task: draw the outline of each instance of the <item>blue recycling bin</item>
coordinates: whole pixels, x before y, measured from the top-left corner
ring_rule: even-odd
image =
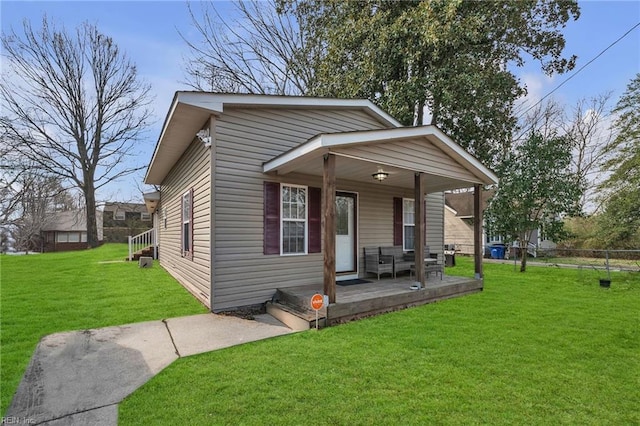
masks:
[[[493,245],[495,246],[491,246],[491,257],[494,259],[504,259],[505,257],[505,246],[503,245]]]

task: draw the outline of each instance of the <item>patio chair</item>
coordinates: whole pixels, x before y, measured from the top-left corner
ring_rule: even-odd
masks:
[[[393,275],[393,258],[389,256],[384,256],[380,255],[380,249],[377,247],[364,247],[365,257],[365,267],[366,273],[372,273],[377,275],[379,280],[381,274],[385,273],[389,273]]]
[[[442,280],[444,270],[444,266],[443,262],[438,259],[438,253],[430,253],[429,246],[425,246],[424,253],[425,259],[431,258],[432,259],[436,259],[436,263],[431,263],[425,264],[425,274],[429,275],[431,273],[435,273],[436,275],[440,274],[440,279]]]
[[[437,277],[439,272],[441,280],[443,275],[444,269],[444,264],[438,260],[438,256],[437,253],[430,253],[429,246],[425,246],[424,251],[424,259],[436,259],[435,263],[431,261],[429,262],[425,262],[425,273],[427,277],[431,273],[435,273]],[[415,271],[415,266],[412,262],[410,269],[410,277],[412,278]]]
[[[393,259],[393,274],[394,278],[396,277],[398,272],[406,271],[410,271],[411,267],[414,263],[414,259],[411,254],[405,255],[401,246],[394,246],[392,247],[381,247],[380,250],[381,254],[385,256],[391,256]]]

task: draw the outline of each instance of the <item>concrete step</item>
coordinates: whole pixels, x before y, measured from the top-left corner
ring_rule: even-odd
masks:
[[[153,251],[153,247],[150,247],[143,249],[136,252],[132,254],[132,260],[136,262],[138,261],[140,257],[153,257],[154,253]],[[129,260],[128,257],[124,260]]]
[[[316,316],[315,312],[302,312],[290,306],[276,302],[267,302],[266,307],[267,313],[277,319],[291,329],[295,331],[303,331],[316,327]],[[326,326],[326,310],[322,310],[318,312],[318,325],[322,328]]]

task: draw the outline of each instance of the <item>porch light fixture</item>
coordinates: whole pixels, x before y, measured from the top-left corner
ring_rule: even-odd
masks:
[[[389,175],[389,173],[385,172],[384,172],[382,168],[379,168],[377,172],[371,175],[376,180],[380,182],[384,181]]]

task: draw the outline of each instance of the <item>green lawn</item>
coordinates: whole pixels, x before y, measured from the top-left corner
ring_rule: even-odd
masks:
[[[127,246],[123,244],[108,244],[94,250],[21,256],[0,255],[0,279],[1,313],[0,334],[1,410],[5,412],[16,389],[37,343],[43,336],[56,332],[124,324],[206,312],[206,308],[201,305],[179,284],[158,266],[148,269],[139,269],[136,263],[121,262],[127,254]]]
[[[320,330],[290,335],[178,360],[119,405],[120,424],[293,424],[348,425],[395,424],[640,424],[640,275],[614,273],[610,290],[598,286],[598,272],[532,267],[524,274],[513,271],[513,265],[488,264],[485,269],[486,283],[485,292]],[[466,275],[472,273],[470,259],[460,259],[456,268],[447,270],[449,274]]]

